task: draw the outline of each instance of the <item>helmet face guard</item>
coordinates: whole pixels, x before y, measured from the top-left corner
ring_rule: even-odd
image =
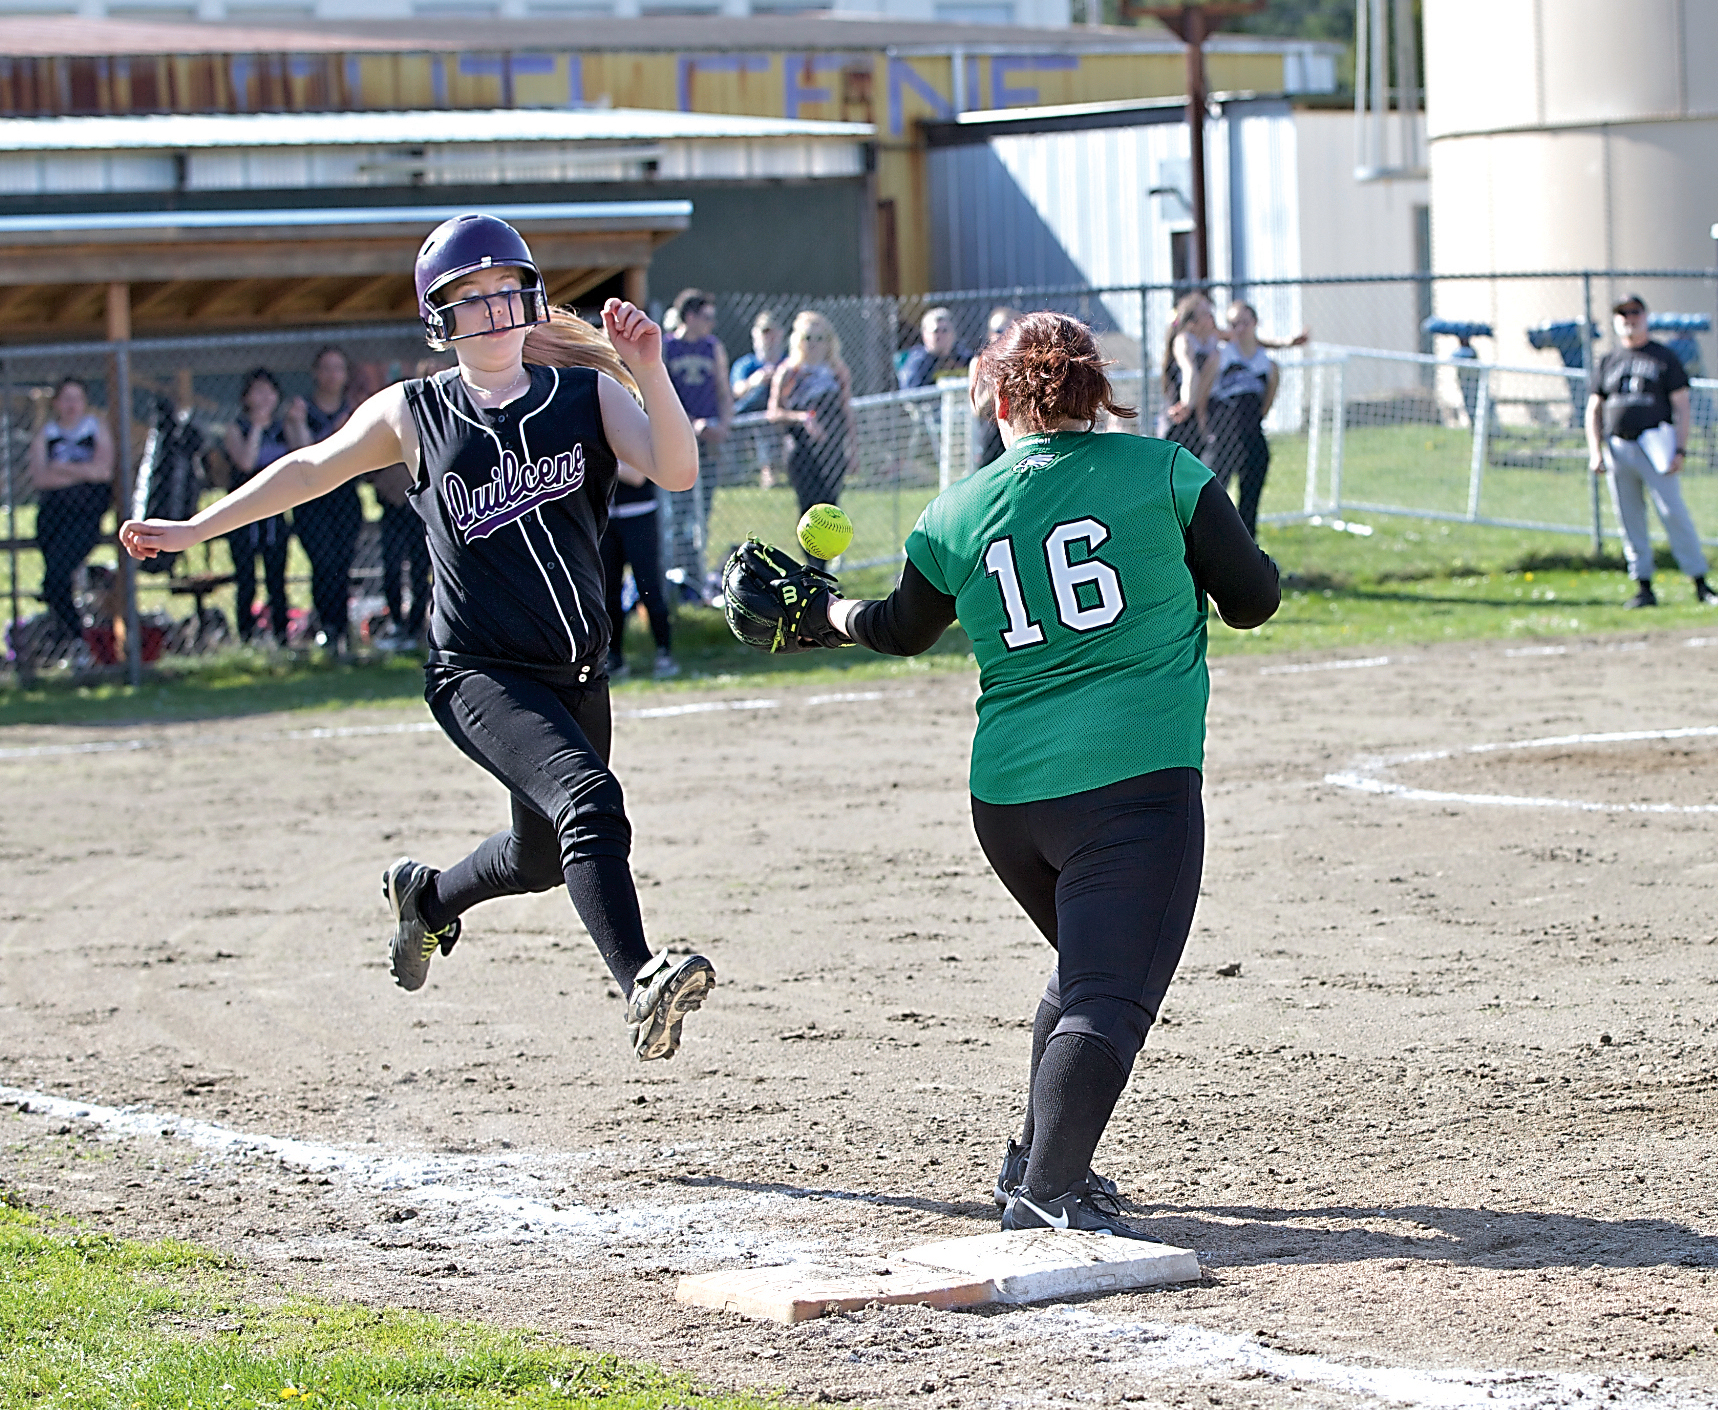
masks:
[[[499,266],[501,268],[517,268],[521,279],[521,289],[474,295],[444,303],[434,301],[436,290],[430,291],[423,315],[427,343],[436,351],[445,350],[449,344],[471,337],[530,328],[549,321],[547,296],[535,266]],[[444,284],[452,284],[472,271],[456,271]],[[459,310],[470,310],[463,320]],[[468,325],[461,331],[461,322]]]
[[[463,338],[533,327],[549,320],[547,293],[540,272],[523,237],[508,223],[490,215],[475,212],[451,218],[431,232],[417,255],[414,274],[420,316],[429,346],[438,351]],[[521,288],[442,302],[437,295],[473,273],[488,269],[511,269],[518,273]],[[473,309],[464,321],[474,325],[460,331],[457,309]]]

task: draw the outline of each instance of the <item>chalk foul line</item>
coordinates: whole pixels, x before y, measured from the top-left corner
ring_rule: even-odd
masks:
[[[27,1114],[92,1125],[117,1138],[157,1137],[182,1140],[223,1160],[271,1162],[307,1173],[337,1175],[363,1188],[409,1195],[416,1202],[493,1220],[469,1240],[571,1239],[594,1250],[615,1241],[634,1248],[640,1238],[656,1238],[681,1254],[724,1261],[748,1256],[768,1262],[839,1262],[844,1256],[872,1264],[881,1250],[857,1249],[852,1239],[787,1238],[747,1232],[747,1224],[767,1224],[794,1203],[791,1195],[762,1193],[677,1205],[660,1202],[604,1209],[509,1192],[474,1181],[525,1184],[534,1179],[523,1154],[471,1157],[363,1153],[323,1143],[252,1133],[172,1113],[82,1101],[0,1085],[0,1102]],[[1634,1404],[1676,1410],[1703,1402],[1638,1377],[1352,1365],[1314,1354],[1276,1350],[1250,1337],[1184,1324],[1127,1321],[1081,1307],[1059,1305],[1012,1310],[984,1320],[947,1312],[955,1330],[974,1339],[990,1336],[1005,1318],[1009,1329],[1065,1347],[1072,1335],[1106,1363],[1123,1365],[1130,1373],[1160,1376],[1191,1371],[1233,1376],[1265,1376],[1287,1383],[1317,1385],[1360,1398],[1434,1410],[1523,1410],[1600,1403],[1620,1391]]]
[[[289,741],[310,741],[400,735],[439,733],[440,727],[432,721],[410,721],[383,725],[328,727],[240,734],[204,734],[183,738],[134,738],[0,749],[0,762],[35,758],[133,752],[144,750],[204,748],[224,745]],[[758,699],[705,701],[614,711],[614,718],[646,720],[735,711],[772,710],[784,707],[781,699]],[[911,697],[912,691],[856,691],[805,697],[797,703],[806,708]]]
[[[1377,776],[1401,765],[1446,760],[1461,756],[1546,748],[1718,737],[1718,726],[1689,726],[1665,729],[1576,733],[1515,741],[1481,743],[1458,748],[1421,751],[1368,760],[1354,770],[1325,774],[1322,781],[1330,786],[1408,801],[1528,808],[1557,808],[1602,813],[1681,815],[1718,813],[1718,804],[1679,805],[1660,803],[1606,803],[1586,800],[1438,790],[1412,787]]]

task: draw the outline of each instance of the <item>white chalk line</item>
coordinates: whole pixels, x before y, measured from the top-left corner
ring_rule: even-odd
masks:
[[[1409,801],[1529,808],[1557,808],[1604,813],[1681,814],[1718,814],[1718,804],[1680,805],[1657,803],[1604,803],[1584,800],[1483,793],[1471,793],[1415,788],[1377,777],[1377,773],[1399,766],[1502,751],[1684,739],[1718,736],[1718,726],[1694,726],[1665,729],[1576,733],[1517,741],[1483,743],[1457,748],[1423,751],[1368,760],[1355,770],[1324,775],[1326,785]]]
[[[143,750],[203,748],[235,744],[337,739],[440,732],[440,726],[432,721],[414,721],[384,725],[328,727],[246,734],[199,735],[181,738],[135,738],[0,749],[0,761],[61,756],[130,752]],[[614,711],[615,718],[648,720],[717,712],[779,709],[784,703],[776,698],[690,702],[678,705]],[[913,692],[862,691],[810,696],[797,703],[809,707],[909,697]]]
[[[1265,676],[1295,674],[1338,670],[1375,668],[1391,664],[1393,658],[1388,655],[1368,658],[1346,658],[1310,663],[1299,663],[1261,668],[1257,674]]]
[[[469,1243],[568,1238],[591,1249],[648,1238],[670,1242],[677,1252],[715,1259],[742,1258],[829,1265],[843,1256],[873,1264],[883,1249],[863,1250],[847,1235],[839,1242],[748,1234],[746,1224],[768,1223],[813,1190],[676,1204],[661,1203],[604,1209],[487,1189],[472,1183],[474,1176],[530,1181],[524,1156],[447,1157],[389,1154],[374,1156],[318,1142],[244,1132],[215,1123],[138,1107],[116,1107],[0,1085],[0,1103],[33,1115],[94,1125],[116,1138],[160,1137],[185,1141],[224,1160],[270,1160],[289,1169],[342,1176],[358,1186],[490,1217],[493,1222]],[[1118,1320],[1083,1308],[1062,1305],[1007,1314],[1010,1329],[1065,1344],[1071,1331],[1104,1352],[1111,1365],[1117,1345],[1138,1347],[1132,1360],[1143,1373],[1192,1370],[1234,1375],[1252,1373],[1432,1410],[1485,1406],[1531,1407],[1571,1405],[1619,1382],[1589,1376],[1354,1366],[1312,1354],[1277,1351],[1251,1338],[1190,1325]],[[954,1327],[976,1338],[995,1334],[997,1318]],[[1649,1401],[1666,1408],[1683,1402],[1661,1393]],[[1628,1384],[1634,1397],[1649,1391],[1643,1383]],[[828,1198],[868,1201],[866,1197],[827,1194]]]

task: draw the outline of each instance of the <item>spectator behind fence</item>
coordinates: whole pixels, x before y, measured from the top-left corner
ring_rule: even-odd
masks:
[[[28,465],[31,482],[37,493],[36,539],[43,558],[42,596],[59,635],[69,644],[82,640],[83,622],[73,594],[73,577],[101,536],[101,521],[111,500],[115,455],[111,434],[103,420],[89,410],[86,385],[73,376],[61,380],[52,399],[52,414],[29,444]]]
[[[642,472],[623,462],[618,466],[618,476],[607,527],[601,542],[606,605],[611,627],[607,664],[609,678],[620,679],[627,671],[623,650],[626,613],[623,607],[623,572],[629,563],[640,602],[645,608],[655,646],[655,676],[663,679],[679,673],[671,653],[672,637],[659,552],[658,506],[654,488]]]
[[[382,651],[396,651],[421,645],[430,601],[431,564],[426,531],[408,496],[415,481],[405,464],[399,463],[376,472],[369,478],[380,508],[379,541],[382,586],[389,613],[388,626],[372,643]],[[348,395],[355,405],[361,404],[388,382],[378,364],[361,364],[354,369]],[[426,358],[417,363],[416,376],[425,378],[447,367],[446,360]]]
[[[1680,569],[1692,579],[1697,602],[1718,605],[1718,597],[1705,580],[1708,567],[1699,534],[1683,499],[1679,475],[1685,465],[1691,427],[1690,380],[1675,353],[1650,338],[1645,301],[1632,294],[1613,307],[1613,322],[1619,346],[1604,356],[1597,371],[1597,386],[1588,398],[1585,419],[1590,471],[1595,474],[1609,472],[1612,501],[1624,534],[1625,560],[1637,592],[1624,606],[1636,610],[1658,604],[1652,585],[1654,558],[1645,500],[1650,495]]]
[[[351,569],[363,517],[356,483],[350,480],[328,494],[302,504],[294,511],[293,528],[310,562],[312,597],[318,624],[317,644],[337,652],[350,647],[349,613]],[[347,422],[354,404],[348,397],[349,359],[339,347],[325,346],[312,362],[312,394],[309,399],[293,398],[283,422],[289,448],[296,449],[322,441]]]
[[[943,376],[966,376],[975,353],[958,340],[952,313],[947,307],[938,307],[927,311],[921,319],[921,341],[906,354],[898,369],[898,384],[901,391],[931,386]]]
[[[284,647],[288,636],[289,612],[286,584],[289,527],[285,514],[277,514],[242,527],[227,536],[234,568],[236,626],[240,640],[250,641],[254,633],[255,560],[262,557],[269,608],[269,625],[276,642]],[[284,425],[277,417],[281,401],[280,388],[272,372],[258,367],[245,376],[240,393],[241,412],[227,429],[223,445],[233,471],[229,491],[237,489],[290,450]]]
[[[1280,369],[1257,339],[1257,313],[1250,304],[1236,301],[1227,312],[1227,336],[1218,353],[1218,368],[1207,407],[1212,436],[1208,464],[1226,490],[1233,479],[1238,481],[1240,517],[1256,541],[1258,507],[1269,468],[1270,449],[1262,426],[1278,391]]]
[[[982,468],[1001,456],[1004,448],[995,409],[994,390],[990,382],[976,377],[978,358],[976,355],[969,366],[969,376],[977,428],[974,438],[973,459],[975,468]],[[986,348],[995,343],[1021,316],[1020,310],[1007,306],[998,306],[990,312],[987,321]]]
[[[706,600],[705,563],[709,520],[716,487],[718,448],[727,437],[734,412],[726,351],[714,335],[716,304],[707,293],[689,288],[677,296],[674,305],[681,331],[663,341],[663,363],[698,438],[699,480],[691,489],[669,494],[669,567],[681,570],[684,582],[701,601]]]
[[[1162,368],[1163,411],[1158,415],[1157,436],[1176,442],[1203,459],[1208,437],[1208,397],[1218,369],[1217,356],[1220,340],[1212,305],[1204,293],[1189,293],[1178,302],[1167,332]]]
[[[785,331],[774,312],[766,309],[758,314],[751,328],[752,350],[734,362],[730,380],[736,414],[761,412],[767,409],[774,374],[786,352]]]
[[[801,311],[793,322],[788,355],[775,374],[768,413],[771,420],[785,427],[791,442],[788,472],[802,513],[815,503],[838,503],[852,451],[851,375],[841,356],[839,339],[826,317],[813,311]],[[812,566],[824,567],[825,560],[807,556]]]

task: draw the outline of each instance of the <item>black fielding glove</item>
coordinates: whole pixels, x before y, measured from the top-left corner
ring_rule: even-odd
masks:
[[[838,581],[830,574],[800,563],[773,547],[751,536],[729,557],[722,574],[724,616],[736,638],[756,649],[772,653],[787,653],[815,647],[836,647],[854,644],[829,624],[827,602],[840,596]]]

